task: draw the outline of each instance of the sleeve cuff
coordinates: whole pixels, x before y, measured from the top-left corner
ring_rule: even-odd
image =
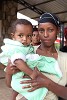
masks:
[[[24,54],[20,53],[15,53],[15,54],[11,56],[11,61],[14,66],[14,61],[18,59],[22,59],[25,63],[26,59],[26,58]]]

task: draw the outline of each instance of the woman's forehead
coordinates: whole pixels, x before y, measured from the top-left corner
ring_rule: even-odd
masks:
[[[45,22],[47,23],[40,23],[38,28],[45,27],[57,27],[55,25],[49,22]]]
[[[59,27],[60,23],[59,19],[56,15],[55,17],[55,14],[51,13],[45,13],[43,14],[42,14],[38,22],[38,24],[43,23],[49,22],[52,23],[57,27]]]

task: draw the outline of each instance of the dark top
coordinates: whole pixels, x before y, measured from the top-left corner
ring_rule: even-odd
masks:
[[[60,51],[65,52],[67,52],[67,46],[63,46],[60,50]]]

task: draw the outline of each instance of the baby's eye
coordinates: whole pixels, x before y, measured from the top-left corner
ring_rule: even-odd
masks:
[[[24,35],[20,35],[18,36],[22,38],[23,36]]]
[[[33,36],[31,35],[26,36],[29,37],[29,38]]]

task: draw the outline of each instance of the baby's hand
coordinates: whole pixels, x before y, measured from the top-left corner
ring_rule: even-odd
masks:
[[[37,67],[35,67],[31,75],[29,76],[33,79],[35,79],[38,75],[37,71],[38,71]],[[36,70],[36,71],[35,72],[35,70]]]
[[[8,59],[8,64],[6,68],[6,74],[12,75],[13,74],[17,73],[19,71],[16,66],[12,65],[11,61],[9,60]]]

